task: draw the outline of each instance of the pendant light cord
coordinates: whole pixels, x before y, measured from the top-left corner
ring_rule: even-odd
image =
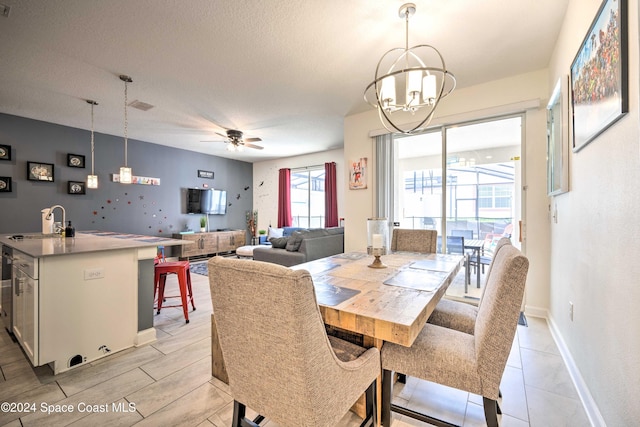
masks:
[[[127,91],[128,85],[127,87],[128,82],[129,81],[125,80],[124,109],[124,134],[125,156],[125,167],[129,166],[128,165],[127,161],[128,143],[128,115],[127,111],[128,95],[128,89]]]
[[[91,101],[91,155],[91,175],[95,175],[94,170],[94,107],[95,103]]]

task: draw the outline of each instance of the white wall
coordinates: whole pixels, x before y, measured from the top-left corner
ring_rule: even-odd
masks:
[[[640,301],[640,223],[639,219],[640,201],[638,186],[640,182],[640,159],[638,99],[638,3],[632,0],[629,5],[629,113],[579,152],[569,154],[570,192],[554,197],[551,202],[558,209],[558,223],[551,226],[550,318],[562,337],[606,424],[612,426],[637,425],[640,415],[636,399],[640,394],[640,311],[638,305]],[[554,85],[558,77],[568,75],[572,61],[600,5],[601,0],[571,0],[549,69],[549,86]],[[569,300],[574,303],[574,320],[570,321],[568,314]]]
[[[344,160],[344,153],[342,149],[300,156],[290,157],[269,161],[257,162],[253,164],[253,192],[254,210],[258,210],[258,229],[266,230],[269,225],[276,227],[278,211],[277,205],[278,195],[278,171],[282,168],[288,168],[292,169],[309,166],[322,165],[326,162],[335,162],[337,174],[338,212],[338,218],[343,217],[345,187],[348,183],[347,176],[348,172]]]
[[[548,201],[546,194],[546,118],[545,107],[550,93],[547,69],[455,91],[441,103],[432,124],[452,123],[527,110],[525,118],[525,146],[523,150],[523,181],[526,188],[526,205],[524,209],[525,227],[529,232],[522,246],[531,263],[527,281],[526,301],[528,310],[537,314],[545,314],[549,303],[549,234]],[[373,216],[375,187],[371,185],[365,190],[348,190],[345,199],[345,251],[358,250],[366,247],[366,218]],[[344,154],[346,160],[362,157],[369,157],[369,183],[373,184],[375,176],[373,157],[373,139],[369,136],[371,131],[380,133],[381,126],[375,110],[346,117]]]

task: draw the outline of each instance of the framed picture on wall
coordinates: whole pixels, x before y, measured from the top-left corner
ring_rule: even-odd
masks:
[[[12,181],[11,177],[0,177],[0,192],[10,192],[12,191],[11,187]]]
[[[569,154],[568,109],[568,76],[563,76],[558,81],[547,105],[547,194],[551,196],[563,193],[569,191],[568,180],[569,180],[568,165]]]
[[[349,168],[349,189],[367,189],[367,158],[360,158],[360,159],[351,161]]]
[[[72,154],[67,154],[67,166],[71,167],[80,168],[85,168],[85,157],[84,155]]]
[[[28,161],[27,164],[27,179],[33,181],[37,181],[54,182],[54,164],[34,162]]]
[[[11,160],[11,146],[9,145],[1,145],[0,143],[0,160]]]
[[[68,184],[68,194],[80,195],[81,194],[86,194],[86,186],[85,182],[69,181]]]
[[[628,112],[628,63],[627,40],[627,0],[604,0],[589,29],[571,66],[571,80],[573,123],[573,150],[577,152],[603,132]]]

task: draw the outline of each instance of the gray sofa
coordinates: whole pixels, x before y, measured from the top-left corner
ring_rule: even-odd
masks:
[[[335,227],[337,228],[301,230],[295,231],[286,239],[286,248],[271,247],[256,247],[253,251],[254,260],[273,263],[285,266],[291,266],[344,252],[344,227]]]

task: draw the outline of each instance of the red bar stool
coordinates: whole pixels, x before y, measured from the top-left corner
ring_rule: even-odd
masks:
[[[167,274],[177,274],[180,292],[181,305],[164,305],[165,308],[170,307],[182,307],[186,323],[189,323],[188,310],[188,299],[190,300],[193,310],[196,310],[194,303],[189,265],[189,261],[177,261],[175,262],[160,262],[155,265],[154,290],[154,300],[157,294],[157,314],[159,314],[163,305],[163,301],[167,298],[179,297],[177,296],[164,296],[166,278]]]

